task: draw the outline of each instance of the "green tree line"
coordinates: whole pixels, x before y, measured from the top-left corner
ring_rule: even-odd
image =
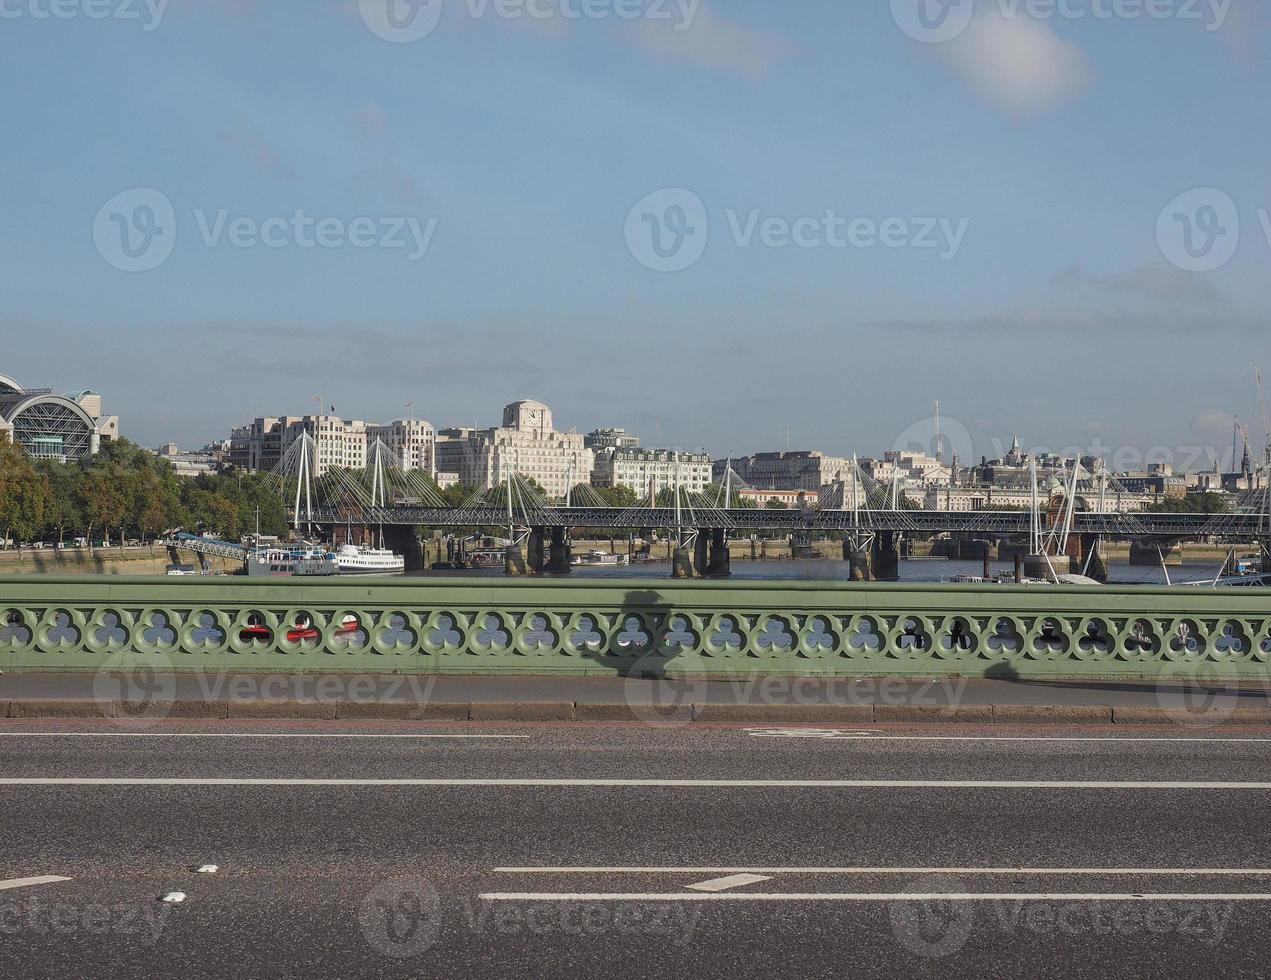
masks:
[[[170,463],[124,439],[104,443],[98,455],[73,463],[31,458],[0,433],[0,541],[63,541],[79,537],[95,540],[153,539],[165,531],[179,527],[196,532],[209,531],[234,540],[255,527],[258,507],[262,534],[284,534],[288,525],[282,501],[271,491],[263,475],[235,470],[186,478],[177,476]]]

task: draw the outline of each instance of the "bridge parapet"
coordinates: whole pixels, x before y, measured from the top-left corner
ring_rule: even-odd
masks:
[[[1271,598],[1258,590],[1228,589],[1093,588],[754,582],[444,580],[312,581],[72,576],[2,576],[0,588],[0,669],[11,671],[73,671],[109,668],[239,672],[610,673],[845,675],[954,675],[1035,678],[1059,676],[1265,678],[1271,668]]]

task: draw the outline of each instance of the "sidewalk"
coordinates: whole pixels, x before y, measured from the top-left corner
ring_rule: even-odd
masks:
[[[1028,681],[976,678],[795,678],[765,677],[725,680],[520,676],[185,674],[148,675],[12,674],[0,676],[0,718],[246,718],[397,719],[468,721],[639,721],[655,724],[701,721],[834,723],[839,724],[949,722],[984,724],[1271,724],[1271,685],[1260,682],[1181,684],[1166,681],[1066,680]]]

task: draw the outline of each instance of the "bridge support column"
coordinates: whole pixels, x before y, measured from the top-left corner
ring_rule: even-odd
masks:
[[[880,581],[899,581],[899,555],[896,544],[896,533],[892,531],[882,531],[875,537],[871,547],[871,564],[874,577]]]
[[[1165,564],[1170,565],[1177,565],[1182,564],[1182,555],[1177,546],[1177,541],[1158,539],[1135,540],[1131,542],[1129,557],[1130,565],[1160,566],[1163,555]]]
[[[870,551],[867,547],[860,547],[849,538],[843,541],[843,558],[849,562],[851,581],[873,581],[873,575]]]
[[[424,550],[415,527],[394,525],[384,527],[384,541],[387,548],[403,556],[405,563],[405,571],[419,571],[425,568],[425,557]]]
[[[524,576],[530,574],[530,570],[526,563],[525,556],[520,545],[511,543],[505,550],[505,574],[512,576]]]
[[[678,547],[673,550],[672,563],[672,578],[677,579],[691,579],[696,577],[692,551],[688,548]]]
[[[710,538],[708,532],[698,531],[693,552],[695,577],[703,577],[707,574],[709,567],[709,552]]]
[[[1088,561],[1083,563],[1087,570],[1083,573],[1101,583],[1107,584],[1108,579],[1108,570],[1106,558],[1103,552],[1099,535],[1082,535],[1082,550],[1083,556],[1088,556]]]
[[[1067,559],[1064,555],[1048,560],[1048,556],[1042,554],[1025,556],[1023,562],[1023,569],[1025,577],[1047,581],[1054,581],[1055,573],[1065,572]],[[1051,561],[1056,562],[1054,574],[1051,569]]]
[[[554,527],[551,531],[551,541],[549,558],[547,569],[551,573],[568,574],[571,570],[571,549],[564,527]]]
[[[708,574],[714,577],[730,577],[730,556],[726,529],[716,529],[711,532],[710,555]]]
[[[814,559],[816,556],[811,537],[810,535],[797,533],[791,536],[791,555],[792,559]]]
[[[528,539],[527,562],[530,574],[537,574],[542,572],[546,566],[544,544],[546,533],[545,528],[532,528]]]

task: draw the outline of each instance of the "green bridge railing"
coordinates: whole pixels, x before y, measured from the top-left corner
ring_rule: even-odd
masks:
[[[660,672],[692,674],[979,675],[1010,677],[1199,675],[1218,678],[1265,678],[1271,663],[1271,593],[1250,589],[1029,587],[801,582],[670,582],[659,580],[380,579],[276,580],[78,576],[0,576],[0,669],[11,671],[78,671],[133,664],[169,665],[176,671],[550,673]]]

